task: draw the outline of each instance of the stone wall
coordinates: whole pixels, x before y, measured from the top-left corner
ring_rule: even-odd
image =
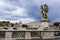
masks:
[[[20,31],[7,31],[5,33],[5,37],[3,39],[7,40],[11,40],[15,39],[13,40],[20,39],[44,39],[55,38],[54,36],[54,32],[44,32],[36,31],[37,33],[35,37],[34,35],[32,38],[31,31],[22,31],[24,32]],[[1,36],[0,40],[2,38]],[[15,34],[13,33],[15,32]],[[3,30],[3,32],[4,32],[4,31]],[[32,30],[32,32],[33,32],[33,31]],[[37,36],[37,34],[38,34],[38,35]],[[25,36],[22,36],[23,35]],[[34,32],[35,32],[35,31],[34,31]]]

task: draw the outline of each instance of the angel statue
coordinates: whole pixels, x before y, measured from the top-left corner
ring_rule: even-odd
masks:
[[[42,18],[46,19],[47,17],[48,10],[48,6],[45,4],[40,6],[42,7],[41,8]]]

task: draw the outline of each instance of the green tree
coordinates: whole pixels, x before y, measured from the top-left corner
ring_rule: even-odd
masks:
[[[9,26],[7,25],[11,22],[7,21],[0,21],[0,26]]]
[[[55,22],[54,24],[55,26],[59,26],[60,22]]]
[[[14,23],[11,23],[11,27],[15,26],[14,25]]]

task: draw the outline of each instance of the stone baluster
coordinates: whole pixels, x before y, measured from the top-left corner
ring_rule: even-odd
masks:
[[[25,38],[26,40],[30,40],[31,38],[31,33],[29,32],[25,32]]]
[[[12,40],[12,32],[6,32],[5,35],[5,40]]]

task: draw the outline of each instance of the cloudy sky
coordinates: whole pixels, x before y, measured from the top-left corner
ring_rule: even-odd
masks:
[[[5,20],[6,21],[17,22],[22,21],[24,23],[33,22],[31,21],[36,22],[40,22],[41,18],[40,5],[43,4],[47,4],[49,7],[48,18],[50,21],[51,22],[55,22],[60,21],[60,0],[0,0],[0,19],[1,21]]]

